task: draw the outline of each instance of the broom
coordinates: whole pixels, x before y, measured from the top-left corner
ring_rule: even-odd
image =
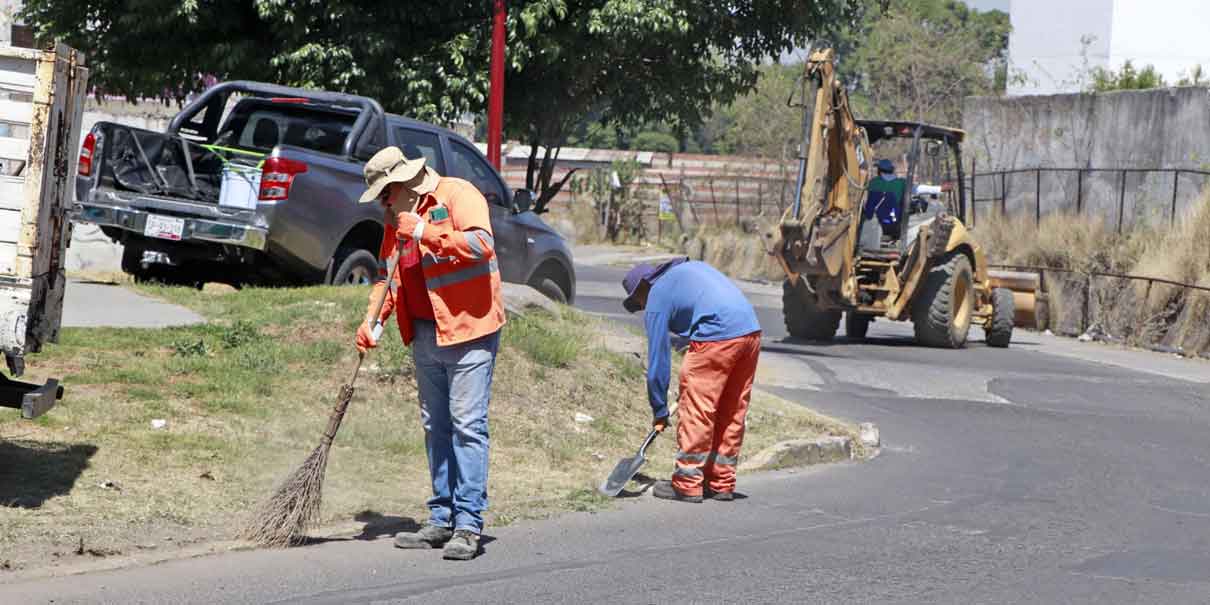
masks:
[[[318,520],[321,507],[323,481],[330,449],[354,392],[354,385],[366,354],[359,352],[358,360],[349,382],[341,387],[338,402],[330,414],[327,427],[319,444],[302,464],[278,486],[274,492],[261,506],[240,534],[241,538],[267,547],[285,547],[302,542],[306,532]],[[392,259],[386,287],[376,303],[373,335],[375,342],[381,336],[383,325],[380,315],[388,290],[392,287],[400,254]]]

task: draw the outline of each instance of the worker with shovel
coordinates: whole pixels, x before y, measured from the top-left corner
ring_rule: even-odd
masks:
[[[404,344],[412,347],[433,495],[427,504],[431,514],[421,530],[396,534],[394,544],[400,548],[444,548],[444,558],[465,560],[477,557],[487,501],[488,435],[487,411],[499,337],[505,316],[488,206],[482,193],[466,180],[439,176],[422,158],[407,159],[398,147],[388,147],[375,154],[363,168],[368,188],[359,201],[365,203],[377,201],[384,207],[386,227],[380,251],[379,281],[374,285],[368,315],[372,315],[376,300],[387,290],[386,301],[378,317],[368,316],[357,332],[356,345],[363,352],[377,344],[371,329],[377,319],[384,321],[394,312]],[[387,288],[387,261],[399,250],[396,282]]]
[[[728,502],[734,498],[735,472],[744,432],[746,416],[760,348],[760,328],[754,309],[738,288],[728,278],[706,263],[680,258],[655,266],[639,263],[622,280],[627,296],[623,306],[632,313],[645,309],[644,321],[648,340],[647,395],[654,414],[653,427],[658,429],[667,425],[669,413],[666,399],[670,378],[671,332],[691,341],[681,368],[676,467],[671,481],[657,481],[652,492],[658,498],[700,503],[705,497]]]

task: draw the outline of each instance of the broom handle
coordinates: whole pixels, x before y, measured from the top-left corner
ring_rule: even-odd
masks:
[[[351,400],[353,388],[367,354],[359,351],[358,359],[349,382],[342,387],[340,399],[329,416],[329,422],[324,434],[325,441],[329,443],[333,440]],[[383,324],[380,314],[388,292],[394,283],[394,277],[402,254],[399,248],[391,261],[386,286],[376,302],[374,315],[375,323],[373,330],[374,339],[377,341],[382,332]]]

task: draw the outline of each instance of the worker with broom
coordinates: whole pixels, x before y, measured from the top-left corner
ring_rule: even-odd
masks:
[[[648,343],[647,385],[649,402],[653,411],[653,428],[667,427],[669,412],[666,400],[670,377],[670,333],[676,334],[691,341],[681,367],[676,463],[671,481],[657,481],[652,492],[657,498],[700,503],[704,497],[727,502],[734,499],[736,467],[745,429],[745,421],[760,348],[761,334],[755,311],[739,289],[725,276],[705,262],[678,258],[656,266],[641,263],[628,272],[622,282],[627,295],[623,306],[631,313],[643,310]]]
[[[466,180],[441,176],[420,158],[407,159],[399,148],[391,146],[377,152],[363,169],[368,187],[360,199],[361,203],[378,202],[385,208],[385,231],[380,251],[379,281],[374,285],[366,320],[357,331],[356,345],[361,352],[376,345],[371,326],[395,313],[403,343],[412,347],[433,495],[428,502],[429,519],[419,531],[396,534],[394,542],[398,548],[444,548],[445,559],[468,560],[477,556],[486,506],[489,438],[487,413],[500,329],[506,321],[488,206],[482,193]],[[399,251],[394,287],[387,287],[387,262]],[[377,317],[372,316],[378,299],[385,294],[386,301]]]

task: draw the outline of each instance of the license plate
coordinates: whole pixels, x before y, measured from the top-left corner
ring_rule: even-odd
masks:
[[[153,215],[148,215],[145,226],[144,235],[162,239],[178,241],[182,239],[184,224],[183,219]]]

